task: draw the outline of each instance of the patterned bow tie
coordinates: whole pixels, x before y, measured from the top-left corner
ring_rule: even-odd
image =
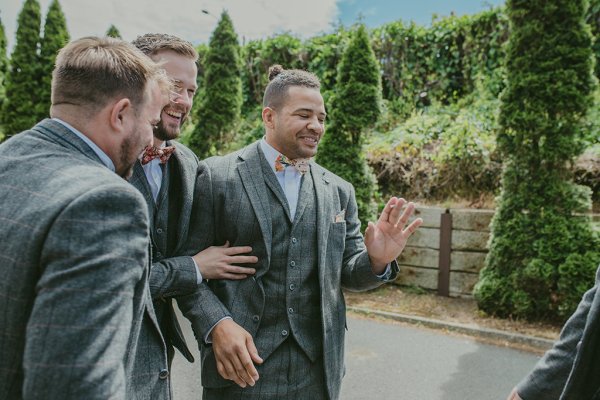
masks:
[[[280,154],[275,161],[275,168],[276,172],[280,172],[284,170],[286,166],[292,166],[303,175],[305,173],[309,170],[309,166],[310,158],[306,158],[290,159],[285,156]]]
[[[147,146],[144,152],[141,160],[141,164],[144,165],[156,158],[159,158],[161,164],[166,164],[169,159],[175,150],[175,146],[169,146],[162,148],[158,148],[155,146]]]

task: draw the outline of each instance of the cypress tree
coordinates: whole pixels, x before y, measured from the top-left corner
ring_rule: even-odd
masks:
[[[338,71],[336,87],[330,103],[329,117],[331,122],[318,154],[318,162],[353,184],[355,188],[360,218],[364,227],[368,221],[374,219],[376,208],[373,198],[376,188],[376,181],[366,161],[363,149],[367,130],[375,125],[380,115],[381,87],[379,65],[372,49],[367,31],[364,25],[359,25],[354,32],[350,41],[342,56]]]
[[[493,224],[490,251],[474,292],[480,308],[491,314],[531,318],[564,318],[574,310],[583,292],[594,284],[594,272],[600,260],[600,242],[588,218],[576,215],[590,209],[590,191],[574,184],[570,165],[585,146],[585,131],[582,126],[594,86],[590,28],[585,23],[587,0],[508,0],[507,7],[511,28],[506,64],[507,86],[502,95],[499,121],[498,146],[504,157],[502,188]]]
[[[51,79],[57,53],[69,40],[69,36],[66,24],[66,20],[58,0],[53,0],[49,7],[44,26],[44,35],[41,41],[40,53],[41,79],[41,85],[39,89],[39,101],[37,109],[37,119],[40,120],[49,116],[49,110],[51,103]]]
[[[122,39],[122,37],[119,31],[116,27],[115,25],[111,24],[107,31],[105,35],[109,37],[117,38],[118,39]]]
[[[2,106],[4,102],[5,98],[5,81],[8,69],[8,59],[6,53],[7,46],[7,42],[3,24],[0,18],[0,111],[2,110]],[[0,124],[0,142],[2,141],[4,136],[2,127]]]
[[[240,49],[238,42],[238,38],[228,13],[224,11],[216,28],[211,37],[205,61],[204,85],[200,93],[200,102],[196,116],[197,123],[189,139],[189,144],[199,157],[217,154],[222,150],[227,142],[233,139],[233,129],[239,119],[242,101]]]
[[[9,71],[6,81],[6,96],[1,115],[1,121],[7,138],[33,126],[36,122],[36,109],[38,102],[38,95],[40,78],[38,49],[41,20],[40,4],[36,0],[26,0],[18,18],[18,26],[16,34],[16,44],[11,56]]]

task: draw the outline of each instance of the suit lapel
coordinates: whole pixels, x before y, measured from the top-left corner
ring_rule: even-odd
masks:
[[[152,195],[151,189],[147,180],[147,178],[140,162],[136,161],[134,165],[133,172],[129,182],[140,191],[148,205],[149,216],[151,223],[154,221],[155,207],[155,202]]]
[[[187,235],[192,208],[193,198],[193,194],[197,170],[197,162],[188,158],[181,150],[177,149],[173,154],[174,162],[170,163],[170,168],[177,168],[180,178],[180,192],[175,196],[171,196],[170,201],[177,201],[180,211],[178,224],[178,228],[176,234],[176,244],[175,253],[179,252],[180,248],[184,243],[184,239]],[[178,142],[174,142],[167,145],[174,145],[179,148]]]
[[[311,168],[310,172],[313,180],[315,193],[317,200],[317,239],[319,276],[321,277],[324,272],[323,264],[326,259],[326,251],[329,232],[330,220],[334,216],[333,203],[333,197],[331,191],[330,179],[327,172],[314,163],[311,163]]]
[[[258,142],[248,147],[239,155],[238,171],[243,186],[249,199],[259,224],[265,245],[268,259],[266,265],[270,264],[272,233],[272,221],[268,197],[263,194],[268,190],[263,175],[256,172],[262,170],[261,165],[261,157]]]

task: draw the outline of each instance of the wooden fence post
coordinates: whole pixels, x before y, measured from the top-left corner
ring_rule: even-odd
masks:
[[[439,264],[438,262],[438,295],[442,296],[449,297],[450,276],[451,256],[452,230],[452,215],[448,209],[446,209],[445,213],[441,214],[440,233]]]

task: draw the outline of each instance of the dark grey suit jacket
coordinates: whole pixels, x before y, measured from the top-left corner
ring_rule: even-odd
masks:
[[[226,156],[209,159],[200,167],[197,186],[202,188],[198,198],[199,207],[194,207],[190,231],[191,246],[199,248],[229,240],[232,246],[252,245],[262,242],[267,250],[265,269],[258,269],[254,277],[236,281],[212,281],[209,287],[205,282],[201,286],[203,293],[203,314],[201,330],[203,335],[223,317],[230,316],[254,336],[260,328],[256,321],[261,319],[266,304],[261,278],[267,271],[271,250],[272,222],[266,184],[262,172],[258,142]],[[360,230],[354,190],[351,184],[312,162],[310,176],[313,180],[317,201],[317,261],[322,309],[321,319],[322,323],[323,357],[329,394],[332,399],[338,399],[344,368],[344,343],[346,320],[346,309],[342,287],[354,290],[365,290],[380,286],[383,282],[373,274]],[[212,347],[202,345],[202,382],[205,387],[221,387],[229,384],[218,375]],[[335,216],[339,214],[345,209],[345,223],[335,223]],[[397,266],[394,262],[392,280],[397,276]]]
[[[44,120],[31,130],[16,135],[0,146],[0,273],[0,395],[1,399],[101,399],[116,398],[139,399],[164,399],[170,396],[168,381],[159,377],[160,370],[166,367],[165,349],[153,315],[148,286],[148,217],[142,196],[125,181],[104,166],[90,147],[72,132],[56,121]],[[145,359],[136,359],[142,352]]]
[[[178,300],[180,296],[189,295],[184,300],[190,304],[181,306],[186,317],[196,326],[196,310],[202,302],[194,296],[198,286],[197,282],[196,267],[190,256],[197,254],[194,248],[184,253],[183,248],[187,237],[196,183],[196,178],[199,161],[192,151],[178,142],[171,142],[167,145],[174,145],[176,149],[169,161],[170,175],[177,178],[170,182],[168,210],[156,206],[142,166],[137,161],[130,183],[140,191],[145,198],[150,216],[150,235],[155,249],[149,282],[152,296],[164,337],[168,346],[175,346],[190,362],[195,361],[187,346],[172,305],[172,298]],[[159,241],[154,223],[157,213],[169,213],[169,243],[165,246],[163,241]]]
[[[559,339],[549,351],[540,360],[534,369],[517,387],[517,391],[523,400],[596,400],[600,398],[600,266],[596,274],[596,282],[594,287],[585,293],[576,311],[569,319],[563,328]]]

